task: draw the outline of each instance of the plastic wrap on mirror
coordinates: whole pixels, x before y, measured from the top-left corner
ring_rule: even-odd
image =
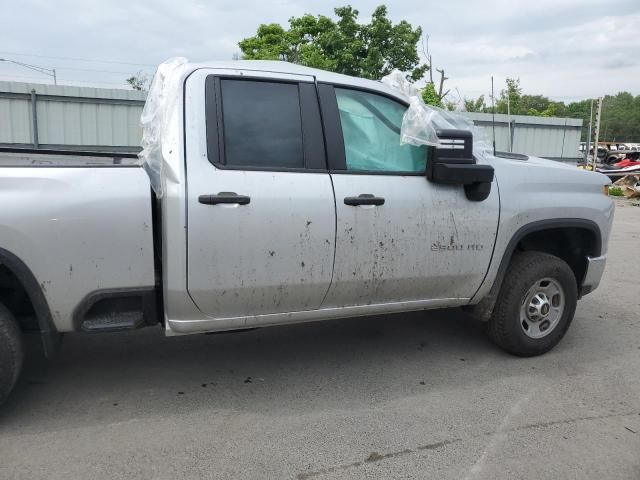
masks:
[[[143,132],[141,144],[143,150],[138,154],[139,162],[147,173],[152,187],[158,198],[162,198],[164,194],[164,185],[166,166],[162,151],[163,139],[176,126],[170,124],[176,120],[175,109],[180,105],[180,79],[188,60],[182,57],[174,57],[160,64],[153,78],[140,121]]]
[[[491,142],[482,130],[474,125],[473,121],[457,113],[444,110],[440,108],[425,104],[421,96],[420,90],[406,78],[402,72],[395,70],[381,79],[382,83],[406,96],[409,102],[409,107],[403,117],[400,140],[402,144],[439,146],[439,141],[436,130],[447,129],[461,129],[471,131],[473,136],[474,154],[483,156],[492,152]]]

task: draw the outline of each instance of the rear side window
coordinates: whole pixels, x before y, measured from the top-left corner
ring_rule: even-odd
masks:
[[[224,140],[224,155],[226,165],[238,167],[274,168],[304,168],[304,158],[300,95],[298,84],[260,81],[234,80],[222,79],[220,83],[222,114],[222,128]]]

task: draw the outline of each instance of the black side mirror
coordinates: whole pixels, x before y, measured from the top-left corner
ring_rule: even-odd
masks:
[[[429,149],[430,157],[427,162],[426,176],[428,180],[437,183],[456,185],[464,185],[467,198],[474,201],[481,201],[487,198],[489,194],[495,171],[491,165],[477,165],[473,152],[473,138],[471,132],[464,130],[443,129],[436,132],[440,140],[440,147]]]

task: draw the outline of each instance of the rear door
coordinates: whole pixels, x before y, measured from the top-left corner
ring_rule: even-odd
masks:
[[[187,157],[188,199],[188,291],[195,303],[206,315],[217,318],[241,317],[315,309],[319,307],[330,285],[334,257],[335,209],[331,180],[327,172],[319,109],[313,77],[233,70],[212,72],[206,79],[206,155]]]
[[[407,106],[395,99],[376,92],[320,84],[319,88],[326,134],[330,168],[336,199],[337,224],[336,255],[333,282],[323,307],[331,307],[403,302],[419,302],[418,307],[431,305],[446,306],[464,304],[480,286],[489,265],[498,224],[499,205],[497,188],[494,183],[490,196],[480,203],[467,200],[462,186],[433,184],[424,177],[428,153],[426,147],[400,145],[400,129]]]

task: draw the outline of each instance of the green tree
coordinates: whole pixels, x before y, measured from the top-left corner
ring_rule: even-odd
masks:
[[[464,111],[471,112],[487,112],[487,107],[485,103],[485,99],[484,95],[480,95],[476,100],[464,98],[463,103]]]
[[[150,80],[149,76],[141,71],[139,71],[135,74],[125,80],[130,86],[134,90],[142,91],[146,92],[149,86]]]
[[[583,142],[587,139],[591,104],[591,99],[568,103],[554,101],[543,95],[535,95],[523,94],[519,79],[507,78],[506,83],[506,88],[501,90],[499,98],[496,103],[496,112],[507,114],[507,97],[509,101],[509,109],[512,115],[522,115],[577,118],[583,120],[582,137]],[[607,142],[631,142],[636,143],[640,142],[640,95],[634,96],[628,92],[620,92],[614,95],[606,95],[603,99],[603,105],[600,129],[600,140]],[[479,111],[490,112],[491,108],[485,105],[483,95],[477,99],[464,99],[464,109],[470,112]]]
[[[601,140],[615,142],[640,142],[640,95],[634,97],[630,92],[620,92],[615,95],[606,95],[603,100],[602,115],[600,129],[600,136]]]
[[[370,23],[358,23],[359,11],[349,6],[334,9],[337,20],[321,15],[315,16],[307,14],[300,17],[290,17],[288,30],[277,24],[263,24],[259,26],[255,35],[240,41],[239,46],[245,59],[259,59],[282,60],[350,75],[373,79],[379,79],[396,69],[407,73],[413,81],[420,79],[428,69],[427,65],[421,64],[417,49],[417,44],[422,34],[421,27],[413,28],[411,24],[403,20],[395,24],[388,19],[386,6],[382,5],[374,10]]]
[[[506,84],[506,88],[501,90],[499,98],[496,103],[496,113],[501,113],[505,114],[509,111],[513,114],[526,114],[521,108],[522,89],[520,86],[520,80],[518,79],[507,78],[505,82]]]
[[[458,102],[452,101],[445,101],[445,103],[444,108],[449,111],[456,111],[456,110],[458,106]]]
[[[426,60],[425,66],[426,70],[429,74],[427,84],[424,88],[422,95],[425,103],[442,107],[442,104],[450,91],[444,89],[444,84],[447,79],[444,68],[440,68],[435,67],[429,47],[429,35],[425,33],[423,40],[422,52]],[[445,105],[447,109],[451,111],[455,110],[457,106],[457,102],[446,102]],[[441,75],[437,89],[433,74],[434,70]]]
[[[444,108],[444,105],[442,99],[436,91],[434,83],[428,82],[425,86],[421,91],[422,100],[428,105],[432,105],[440,108]]]

